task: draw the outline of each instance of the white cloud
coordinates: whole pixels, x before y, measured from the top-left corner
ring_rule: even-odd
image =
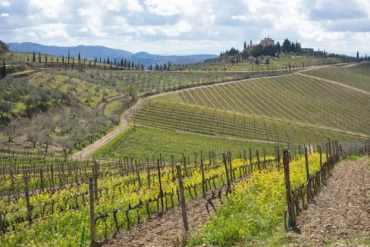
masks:
[[[305,46],[341,53],[350,53],[354,50],[366,50],[370,54],[368,43],[370,32],[370,0],[350,0],[346,2],[330,0],[234,0],[232,5],[222,0],[64,0],[0,0],[0,30],[7,30],[1,38],[8,42],[15,41],[29,41],[60,45],[97,44],[130,50],[134,52],[143,50],[159,53],[178,53],[210,52],[216,54],[231,47],[241,48],[245,40],[257,40],[269,36],[280,42],[286,38],[300,42]],[[359,12],[361,16],[354,15]]]
[[[239,16],[232,16],[231,18],[234,20],[246,21],[247,19],[247,17],[242,15],[237,15]]]
[[[98,1],[97,4],[101,5],[102,8],[107,7],[107,10],[115,12],[118,12],[122,10],[122,9],[126,9],[129,12],[143,12],[144,10],[138,0],[101,0],[103,1]],[[92,4],[94,3],[89,3]]]
[[[89,32],[88,31],[89,29],[85,27],[83,27],[79,29],[78,32],[83,33]]]
[[[42,13],[45,17],[57,19],[65,9],[66,5],[65,4],[65,0],[30,0],[29,3],[30,7],[32,8],[36,8],[41,9]]]
[[[150,12],[154,13],[158,15],[169,16],[176,15],[184,13],[186,14],[190,14],[196,12],[197,8],[197,4],[192,0],[177,0],[175,1],[171,0],[145,0],[145,4]],[[201,2],[203,1],[199,1],[197,2]]]
[[[1,0],[0,2],[0,6],[5,7],[9,7],[10,6],[10,2],[6,0]]]

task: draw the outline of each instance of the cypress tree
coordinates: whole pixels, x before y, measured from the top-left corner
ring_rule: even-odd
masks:
[[[6,69],[5,60],[3,60],[3,66],[2,77],[4,78],[5,77],[7,73]]]

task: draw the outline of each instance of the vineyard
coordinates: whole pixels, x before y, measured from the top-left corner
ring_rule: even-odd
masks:
[[[364,63],[359,65],[351,67],[345,68],[323,68],[304,72],[305,74],[325,79],[339,82],[350,86],[370,92],[370,63]]]
[[[228,151],[230,151],[239,157],[244,157],[245,153],[240,151],[243,150],[247,147],[262,150],[262,149],[271,150],[280,144],[274,143],[252,142],[236,138],[222,138],[214,136],[199,135],[173,130],[168,130],[135,125],[135,127],[131,126],[124,132],[114,140],[94,153],[92,157],[99,159],[121,159],[124,157],[131,157],[138,159],[145,157],[150,159],[158,154],[168,157],[168,156],[172,155],[176,158],[181,158],[184,153],[193,154],[202,150],[206,152],[210,150],[217,153],[222,153]]]
[[[250,179],[235,183],[232,188],[233,192],[229,197],[225,205],[222,205],[210,222],[203,227],[201,231],[190,240],[189,246],[195,246],[206,243],[218,246],[233,246],[237,243],[248,243],[255,244],[269,237],[276,231],[276,227],[284,220],[282,213],[287,206],[286,197],[286,192],[284,180],[284,173],[283,169],[279,170],[273,169],[258,173],[253,173]],[[292,191],[296,191],[301,185],[306,183],[307,175],[312,176],[320,171],[327,160],[323,160],[318,152],[308,157],[309,171],[307,167],[303,168],[307,160],[302,156],[298,156],[289,163],[290,176],[290,180]],[[307,192],[311,193],[309,187],[303,186],[305,190],[302,195],[306,196]]]
[[[201,88],[186,90],[179,92],[176,97],[170,94],[162,96],[159,99],[174,101],[211,108],[257,116],[296,123],[301,123],[318,126],[323,126],[344,131],[351,131],[357,133],[362,133],[369,135],[368,123],[370,120],[370,99],[367,94],[333,84],[325,82],[298,74],[294,74],[288,76],[265,78]]]
[[[313,126],[302,125],[284,121],[280,121],[236,113],[232,113],[214,109],[214,110],[208,108],[181,104],[152,99],[137,115],[135,119],[135,124],[163,129],[182,131],[198,134],[223,137],[227,136],[250,140],[260,140],[285,144],[292,143],[296,144],[300,143],[321,144],[331,137],[344,141],[363,139],[364,137],[360,135],[354,135],[336,131],[331,131]]]
[[[96,240],[102,240],[115,235],[122,228],[130,228],[146,219],[162,213],[177,205],[179,201],[179,189],[177,183],[178,175],[174,168],[175,163],[181,162],[183,169],[182,175],[184,180],[185,196],[187,201],[197,196],[205,195],[206,191],[219,189],[233,182],[247,177],[256,170],[269,169],[278,165],[275,161],[277,152],[275,148],[273,156],[268,156],[266,151],[254,154],[249,150],[248,156],[242,159],[232,159],[231,152],[217,157],[211,152],[204,157],[201,153],[197,156],[183,156],[178,162],[172,157],[166,160],[162,155],[157,161],[124,159],[119,161],[102,163],[84,161],[66,162],[44,159],[44,162],[36,156],[17,157],[2,155],[0,161],[1,172],[0,227],[0,238],[2,245],[8,246],[40,243],[44,245],[73,246],[80,244],[86,247],[90,241],[91,232],[84,227],[89,225],[89,208],[88,203],[92,196],[97,214],[95,219],[96,223]],[[93,187],[89,187],[87,182],[93,183]]]
[[[32,55],[20,53],[4,55],[16,68],[20,63],[23,70],[0,81],[6,90],[0,93],[0,103],[9,108],[0,118],[6,126],[0,137],[2,143],[30,142],[39,154],[0,151],[0,246],[99,246],[130,232],[148,221],[163,221],[163,216],[181,207],[185,232],[188,233],[185,207],[196,200],[202,200],[200,206],[210,217],[187,236],[187,246],[211,245],[218,246],[237,246],[248,243],[257,245],[269,237],[280,227],[290,228],[295,225],[295,216],[299,215],[313,199],[338,161],[348,155],[370,153],[370,99],[369,94],[310,76],[332,80],[370,92],[368,63],[350,67],[332,67],[295,73],[305,67],[351,62],[341,57],[298,57],[281,55],[279,59],[260,59],[261,66],[251,62],[232,64],[219,62],[185,66],[174,66],[167,71],[149,71],[70,58],[63,63],[60,57],[36,55],[36,62],[30,62]],[[70,155],[97,139],[100,149],[85,160],[78,160]],[[112,135],[109,144],[98,139],[107,133],[118,123],[121,129]],[[55,155],[48,149],[52,146],[64,156]],[[136,107],[122,113],[131,105],[136,103]]]

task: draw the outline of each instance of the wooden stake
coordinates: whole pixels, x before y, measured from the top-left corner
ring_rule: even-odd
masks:
[[[184,226],[185,238],[187,237],[187,234],[189,230],[188,223],[186,208],[184,192],[184,188],[182,179],[181,170],[181,165],[176,165],[176,166],[178,177],[179,187],[180,199],[180,203],[182,211],[183,222]]]
[[[227,161],[225,153],[223,153],[223,161],[226,173],[227,185],[229,189],[230,187],[230,182],[228,170],[227,163]]]
[[[309,180],[310,175],[309,172],[308,156],[308,151],[306,146],[305,148],[305,161],[306,171],[307,183]],[[311,185],[309,182],[307,185],[307,202],[311,201],[310,200]]]
[[[322,159],[322,150],[321,146],[318,146],[318,148],[320,156],[320,170],[322,170],[322,164],[323,166]]]
[[[202,181],[202,188],[203,198],[207,197],[206,196],[205,189],[205,182],[204,167],[204,162],[202,156],[201,158],[201,165]]]
[[[158,172],[159,183],[160,191],[161,207],[161,214],[160,214],[162,217],[163,213],[164,204],[163,199],[163,191],[162,187],[161,176],[160,161],[158,160],[157,164]],[[182,174],[178,175],[181,176],[181,175]]]
[[[90,200],[89,198],[90,206],[90,226],[91,238],[90,236],[91,242],[91,246],[95,246],[95,240],[96,236],[95,229],[95,222],[94,205],[94,189],[93,178],[91,177],[89,177],[89,188]]]
[[[290,176],[289,169],[289,155],[288,150],[289,149],[285,148],[283,150],[283,159],[284,171],[284,175],[286,191],[287,201],[288,207],[288,211],[289,219],[288,219],[290,227],[291,226],[295,226],[296,224],[295,214],[294,211],[294,207],[291,194]]]

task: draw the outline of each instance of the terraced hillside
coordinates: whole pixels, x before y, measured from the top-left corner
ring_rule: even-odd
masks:
[[[275,120],[236,113],[232,113],[214,109],[214,110],[204,107],[200,107],[157,100],[151,100],[138,114],[135,119],[135,124],[163,129],[182,131],[204,135],[217,136],[224,136],[250,140],[262,140],[271,142],[286,143],[304,143],[319,144],[325,142],[329,138],[344,141],[363,138],[360,136],[343,132],[333,131],[323,128],[318,128],[314,126],[309,126],[301,124],[296,124],[286,121]]]
[[[172,94],[159,97],[160,99],[228,111],[269,118],[276,120],[280,120],[309,125],[322,126],[338,130],[344,130],[359,133],[370,134],[370,130],[367,125],[370,121],[370,99],[369,95],[338,85],[330,83],[299,74],[269,78],[263,78],[235,83],[204,87],[182,91],[176,95]]]
[[[370,63],[364,63],[356,66],[347,67],[343,68],[339,67],[334,67],[312,70],[304,72],[306,74],[312,76],[319,77],[324,79],[336,81],[350,86],[370,92]]]

